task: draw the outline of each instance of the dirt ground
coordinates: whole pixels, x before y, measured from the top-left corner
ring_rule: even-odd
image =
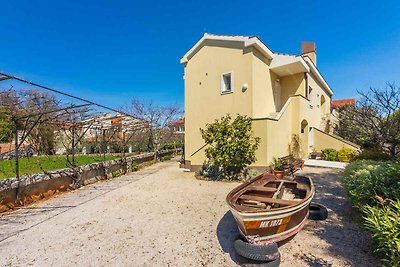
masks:
[[[233,246],[233,242],[238,235],[238,230],[225,202],[225,195],[239,183],[199,181],[192,174],[179,169],[176,160],[157,164],[135,173],[84,187],[78,190],[59,195],[49,200],[0,217],[0,266],[209,266],[237,266],[237,261]],[[329,210],[329,219],[322,222],[310,221],[298,235],[280,248],[282,259],[281,266],[379,266],[379,262],[371,253],[370,240],[365,232],[361,231],[352,218],[356,214],[344,197],[339,181],[340,172],[329,169],[306,168],[302,173],[313,177],[317,192],[315,200],[327,206]]]

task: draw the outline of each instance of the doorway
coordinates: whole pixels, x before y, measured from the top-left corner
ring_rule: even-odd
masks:
[[[275,81],[274,91],[273,89],[274,97],[274,101],[276,109],[276,112],[279,112],[281,108],[281,90],[280,81],[281,80],[277,79]]]
[[[307,157],[309,153],[308,149],[309,145],[309,125],[306,119],[301,122],[301,129],[300,136],[302,149],[302,153],[301,153],[303,158]]]

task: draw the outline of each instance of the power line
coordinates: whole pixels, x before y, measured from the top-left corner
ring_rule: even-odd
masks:
[[[0,72],[0,77],[3,76],[8,78],[9,79],[13,79],[33,86],[37,87],[56,93],[72,98],[77,100],[82,101],[95,106],[119,113],[123,115],[138,119],[138,118],[132,115],[113,108],[108,107],[104,105],[79,97],[61,91],[45,86],[32,82],[26,80],[12,75],[1,73]]]

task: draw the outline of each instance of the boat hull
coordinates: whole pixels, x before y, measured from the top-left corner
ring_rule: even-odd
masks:
[[[314,189],[311,179],[310,182],[310,191],[306,198],[297,204],[286,207],[257,212],[244,212],[237,209],[237,205],[233,205],[231,201],[233,195],[237,192],[244,189],[247,185],[243,185],[234,190],[228,195],[227,200],[238,227],[241,234],[249,243],[258,244],[266,244],[274,242],[279,242],[289,238],[295,235],[303,228],[306,223],[309,211],[309,206],[314,195]]]
[[[298,233],[305,225],[308,214],[308,210],[311,200],[300,208],[290,212],[281,212],[273,215],[271,214],[265,214],[261,215],[241,213],[231,208],[231,210],[241,234],[248,242],[258,244],[264,244],[282,241],[291,237]]]

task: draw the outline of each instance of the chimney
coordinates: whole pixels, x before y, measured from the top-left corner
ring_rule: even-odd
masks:
[[[308,56],[315,65],[317,65],[316,56],[316,44],[313,42],[303,42],[302,41],[301,46],[302,51],[301,49],[302,56]]]

